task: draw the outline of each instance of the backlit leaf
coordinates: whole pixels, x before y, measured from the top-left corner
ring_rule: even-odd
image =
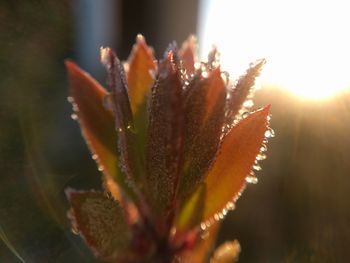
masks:
[[[96,81],[70,61],[66,61],[70,83],[70,100],[73,104],[74,116],[79,120],[83,134],[95,159],[104,173],[103,184],[110,193],[76,191],[68,189],[66,193],[71,205],[69,213],[73,228],[100,259],[110,262],[138,262],[227,263],[237,259],[240,244],[233,242],[227,242],[213,253],[213,248],[221,220],[234,204],[248,181],[254,181],[251,169],[259,170],[257,160],[264,159],[262,154],[264,138],[273,137],[273,131],[267,127],[269,106],[256,112],[243,114],[252,104],[250,100],[255,80],[265,60],[255,62],[232,88],[228,73],[221,71],[218,48],[213,47],[206,62],[197,62],[196,38],[190,36],[178,50],[175,42],[169,45],[162,60],[158,63],[154,58],[153,52],[140,34],[128,59],[123,65],[110,48],[101,48],[101,61],[107,72],[108,93]]]
[[[73,228],[84,240],[91,249],[95,255],[111,262],[121,255],[128,246],[129,233],[128,232],[128,227],[123,217],[122,211],[116,201],[107,197],[101,193],[92,191],[76,191],[69,189],[66,190],[67,197],[71,205],[71,209],[69,213]]]
[[[142,162],[144,162],[146,144],[148,120],[148,100],[151,92],[151,88],[154,82],[154,77],[150,74],[155,74],[156,64],[152,49],[148,47],[143,36],[138,34],[136,42],[126,64],[126,68],[128,87],[128,92],[132,111],[134,119],[134,128],[137,135],[136,137],[137,141],[137,150]]]
[[[210,68],[214,67],[214,68],[218,66],[220,63],[219,64],[220,58],[220,54],[216,46],[213,46],[208,55],[208,61],[207,63],[209,67]]]
[[[179,51],[179,56],[183,63],[183,66],[186,71],[186,74],[190,75],[194,74],[195,70],[195,65],[197,49],[197,41],[195,36],[190,36],[182,45],[181,49]]]
[[[243,119],[227,133],[222,142],[215,161],[206,178],[207,190],[204,212],[204,221],[208,220],[213,217],[216,213],[220,213],[230,202],[234,202],[237,198],[245,185],[245,179],[251,170],[264,138],[264,134],[267,128],[267,119],[269,111],[269,106],[250,114],[247,118]]]
[[[208,170],[216,153],[220,140],[224,118],[225,105],[226,99],[226,91],[225,84],[221,76],[220,68],[217,68],[210,72],[208,78],[195,78],[189,91],[185,102],[185,165],[185,174],[181,181],[179,192],[180,197],[184,198],[193,193],[196,188]]]
[[[228,112],[227,113],[227,123],[231,125],[236,115],[242,107],[244,103],[251,91],[255,83],[255,79],[260,75],[260,72],[263,66],[266,62],[263,58],[262,60],[258,60],[248,69],[244,75],[240,77],[235,86],[229,93],[230,95],[227,105]]]
[[[140,179],[141,171],[142,170],[139,158],[137,153],[133,119],[131,109],[130,103],[127,91],[127,85],[124,70],[118,58],[110,48],[101,48],[101,61],[107,70],[108,78],[107,82],[111,92],[110,96],[111,100],[111,106],[115,116],[115,129],[118,133],[118,149],[120,165],[122,172],[125,173],[130,185],[135,185],[135,182]]]
[[[181,172],[182,166],[182,153],[183,143],[182,138],[183,126],[182,80],[177,59],[173,51],[170,50],[163,61],[159,64],[159,71],[156,82],[152,90],[152,97],[150,105],[149,140],[148,138],[146,166],[147,164],[147,181],[150,194],[158,209],[162,211],[169,207],[170,203],[173,199],[175,194],[178,178]]]
[[[93,157],[97,162],[100,170],[108,177],[115,178],[119,183],[121,180],[120,175],[117,170],[118,162],[116,153],[117,143],[117,134],[114,128],[114,117],[112,112],[108,110],[103,106],[107,91],[87,73],[81,69],[73,62],[66,59],[65,64],[68,70],[70,90],[69,91],[70,97],[69,99],[73,106],[74,113],[78,118],[82,133],[88,145]],[[115,186],[114,195],[118,198],[118,186]]]
[[[134,115],[134,117],[140,106],[146,102],[148,94],[150,93],[152,85],[154,81],[151,74],[156,68],[155,57],[154,59],[153,50],[149,47],[148,47],[143,36],[138,34],[136,42],[128,59],[127,64],[127,73],[128,91],[130,99],[131,108]]]

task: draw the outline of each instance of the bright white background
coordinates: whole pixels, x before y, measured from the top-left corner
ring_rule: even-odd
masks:
[[[342,0],[323,0],[319,1],[295,0],[291,1],[285,0],[203,0],[199,21],[199,41],[202,47],[201,54],[206,54],[214,42],[221,49],[223,67],[236,76],[243,73],[248,64],[258,58],[265,58],[269,61],[264,70],[262,80],[271,84],[278,84],[299,95],[310,98],[322,98],[332,95],[349,86],[350,78],[350,69],[349,65],[350,55],[350,40],[349,29],[350,25],[349,2]]]

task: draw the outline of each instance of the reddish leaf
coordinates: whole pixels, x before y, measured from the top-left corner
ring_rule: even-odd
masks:
[[[189,83],[189,84],[184,91],[184,139],[185,151],[187,152],[191,149],[194,139],[198,134],[202,127],[203,123],[203,118],[205,107],[207,88],[208,85],[204,85],[205,81],[202,76],[200,71],[197,71],[193,78]]]
[[[246,118],[241,120],[239,124],[231,129],[224,138],[221,145],[215,161],[206,178],[207,188],[207,193],[205,204],[203,221],[209,220],[217,213],[219,213],[225,209],[228,203],[236,200],[245,185],[245,179],[251,170],[264,138],[264,134],[267,127],[267,118],[269,111],[269,106],[264,108],[253,113]]]
[[[190,36],[182,45],[181,49],[179,51],[179,56],[183,63],[183,66],[189,76],[195,73],[195,65],[197,49],[197,41],[195,37],[196,36]]]
[[[160,64],[156,83],[152,90],[152,98],[150,106],[150,116],[146,163],[147,167],[147,181],[150,194],[159,211],[165,211],[169,206],[174,197],[178,179],[180,175],[182,167],[182,150],[183,144],[182,140],[183,122],[182,81],[179,66],[173,51],[169,51],[165,58]]]
[[[220,68],[217,68],[210,72],[208,78],[200,78],[196,77],[190,85],[193,85],[187,95],[185,105],[185,161],[185,175],[182,179],[179,189],[179,194],[182,199],[192,194],[208,170],[216,153],[222,132],[222,128],[223,124],[226,98],[226,93],[225,84],[221,76]]]
[[[125,221],[121,210],[117,202],[100,193],[92,191],[86,192],[68,189],[66,192],[68,198],[71,205],[69,216],[72,222],[73,229],[79,233],[96,256],[100,257],[108,261],[115,262],[116,257],[120,257],[123,252],[127,248],[129,236],[128,231],[128,227]]]
[[[119,202],[120,202],[122,208],[124,212],[125,218],[128,224],[131,225],[135,223],[139,218],[139,213],[136,206],[135,201],[136,200],[134,194],[127,184],[124,184],[122,188],[128,195],[126,196],[121,193],[119,185],[118,185],[114,179],[109,176],[105,176],[103,179],[103,183],[104,189],[105,189],[110,193],[113,198]]]
[[[123,173],[125,173],[130,185],[134,185],[137,180],[140,179],[141,171],[141,166],[137,152],[136,147],[133,119],[129,100],[127,92],[127,84],[125,78],[124,70],[119,60],[110,48],[103,48],[101,51],[101,61],[108,73],[108,85],[111,91],[111,105],[115,115],[115,128],[118,132],[118,143],[120,167]]]
[[[263,58],[262,60],[258,60],[248,69],[244,75],[240,77],[235,86],[233,90],[230,91],[230,97],[227,104],[227,110],[228,108],[227,117],[227,123],[232,124],[234,119],[236,115],[242,107],[250,92],[255,83],[255,79],[260,75],[260,72],[263,66],[266,62]]]
[[[73,105],[74,113],[78,118],[82,133],[94,158],[97,162],[99,167],[107,177],[111,177],[121,182],[120,174],[118,174],[117,167],[117,157],[116,153],[117,141],[117,135],[114,129],[114,117],[112,112],[104,108],[103,104],[107,93],[105,89],[101,86],[87,73],[81,69],[72,61],[66,60],[65,64],[67,68],[69,76],[70,92],[70,100]],[[118,187],[116,185],[114,192],[115,197],[118,197],[119,193]]]

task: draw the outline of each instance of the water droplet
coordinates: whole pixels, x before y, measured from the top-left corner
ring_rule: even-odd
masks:
[[[203,78],[207,78],[208,76],[208,72],[207,71],[203,71],[201,74],[201,75]]]
[[[79,233],[78,229],[74,226],[72,226],[71,231],[73,234],[78,235],[79,235]]]
[[[275,135],[274,131],[272,130],[274,129],[268,128],[265,133],[265,137],[268,138],[273,138]]]
[[[262,144],[260,150],[261,154],[262,153],[267,151],[267,146],[264,144]]]
[[[203,221],[200,225],[200,226],[202,230],[206,230],[206,228],[207,228],[205,223]]]
[[[261,166],[256,162],[253,166],[253,169],[257,171],[258,171],[262,170]]]
[[[93,154],[92,157],[93,160],[97,160],[98,159],[98,155],[97,154]]]
[[[253,100],[249,99],[250,100],[246,100],[243,104],[243,107],[247,108],[251,108],[254,104]]]
[[[249,183],[255,184],[258,183],[258,178],[254,175],[250,175],[246,177],[246,182]]]
[[[225,207],[222,211],[222,215],[225,216],[226,216],[228,211]]]
[[[98,167],[98,171],[100,171],[100,172],[104,171],[104,166],[100,165]]]
[[[243,119],[247,118],[250,114],[249,112],[244,112],[243,114],[242,112],[242,117]]]
[[[69,103],[74,103],[74,98],[70,96],[69,97],[68,95],[67,100]]]
[[[78,105],[76,103],[72,103],[72,109],[74,112],[78,112],[79,110]]]
[[[117,132],[122,132],[123,130],[123,129],[119,127],[117,130],[119,131]]]
[[[194,66],[197,71],[201,66],[201,63],[199,62],[195,62]]]
[[[266,159],[266,155],[261,153],[259,153],[256,158],[257,161],[265,160]]]
[[[234,210],[235,209],[235,205],[234,202],[229,202],[228,204],[227,202],[226,209],[229,210]]]
[[[74,120],[78,120],[78,115],[76,113],[72,113],[71,116],[72,119]]]
[[[214,217],[215,221],[219,221],[220,219],[220,217],[218,213],[214,215]]]
[[[206,227],[209,228],[213,223],[213,219],[211,219],[206,222]]]

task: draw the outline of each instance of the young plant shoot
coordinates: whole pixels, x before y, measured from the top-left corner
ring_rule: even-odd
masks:
[[[260,170],[257,161],[265,158],[266,140],[274,134],[269,127],[269,106],[250,112],[255,80],[266,61],[260,60],[252,63],[246,73],[234,82],[220,67],[218,50],[214,47],[205,62],[197,61],[196,39],[191,36],[179,49],[171,44],[161,60],[156,61],[151,48],[147,46],[144,38],[139,35],[127,61],[123,64],[110,48],[101,48],[101,62],[107,73],[107,90],[70,60],[65,61],[69,79],[69,101],[73,104],[74,115],[80,125],[83,136],[102,175],[104,191],[82,191],[67,189],[66,193],[71,206],[68,214],[74,229],[91,249],[95,256],[107,262],[137,263],[142,262],[163,263],[180,262],[199,263],[206,262],[219,263],[232,262],[237,258],[240,248],[237,241],[227,242],[212,252],[221,219],[233,208],[247,182],[257,182],[252,169]]]

